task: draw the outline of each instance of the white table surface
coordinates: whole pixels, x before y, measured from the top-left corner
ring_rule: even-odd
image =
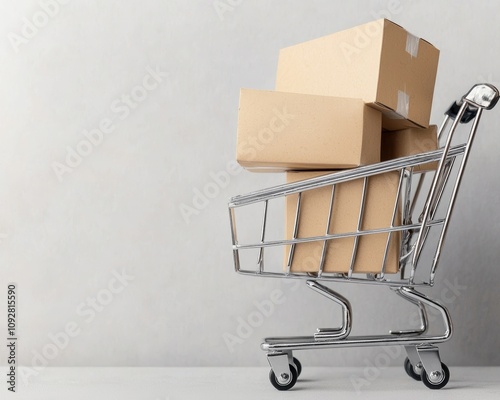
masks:
[[[365,398],[390,400],[395,399],[436,399],[473,400],[500,399],[500,367],[451,367],[451,379],[447,386],[440,390],[428,390],[424,385],[409,378],[401,368],[392,367],[381,370],[379,376],[366,379],[363,368],[322,368],[305,366],[301,376],[294,388],[286,392],[280,392],[273,388],[268,379],[269,368],[90,368],[50,368],[40,371],[39,375],[24,383],[19,376],[16,394],[9,393],[4,379],[3,379],[1,399],[70,400],[117,399],[123,400],[134,399],[146,400],[209,399],[225,400],[248,399],[256,400],[273,399],[340,399],[344,400]],[[353,376],[357,379],[365,379],[366,386],[357,391],[352,382]],[[3,377],[5,378],[6,368],[0,368]]]

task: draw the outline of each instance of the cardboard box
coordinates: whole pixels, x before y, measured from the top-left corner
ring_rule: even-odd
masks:
[[[370,177],[368,181],[362,230],[390,227],[399,181],[399,172],[391,172]],[[332,216],[329,230],[330,234],[354,232],[357,230],[358,217],[361,203],[363,178],[336,185]],[[326,233],[332,186],[306,191],[301,195],[301,211],[299,219],[298,238],[321,236]],[[388,233],[365,235],[359,238],[357,254],[353,272],[358,273],[376,273],[381,271],[388,237]],[[345,273],[349,271],[355,238],[332,239],[328,242],[323,272],[338,272]],[[291,271],[298,272],[318,272],[324,242],[298,243],[295,247]],[[392,232],[386,262],[386,273],[395,273],[399,270],[400,232]],[[286,238],[291,240],[293,233],[297,199],[298,195],[293,195],[286,198]],[[324,175],[325,171],[287,173],[287,182],[293,182],[318,176]],[[284,266],[287,267],[290,246],[285,246]],[[394,224],[399,226],[401,219],[399,206]]]
[[[330,35],[285,48],[280,51],[277,73],[276,90],[281,91],[345,97],[360,98],[383,113],[383,128],[389,130],[397,130],[409,127],[428,127],[439,55],[439,50],[426,41],[409,33],[400,26],[386,19],[381,19]]]
[[[416,154],[437,150],[438,148],[437,125],[431,125],[428,129],[412,128],[399,131],[382,132],[382,140],[381,161],[385,161]],[[414,172],[426,172],[438,169],[438,161],[419,165],[414,167]]]
[[[237,150],[236,160],[244,167],[250,170],[278,171],[291,170],[311,170],[347,168],[380,162],[381,123],[381,113],[365,105],[361,99],[344,98],[258,90],[242,89],[240,95],[240,102],[238,119]]]

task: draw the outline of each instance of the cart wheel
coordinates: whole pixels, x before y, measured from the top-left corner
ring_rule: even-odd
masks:
[[[300,362],[297,358],[293,357],[293,362],[296,368],[297,373],[297,377],[300,377],[302,369],[302,366]]]
[[[295,384],[297,380],[298,374],[296,368],[291,364],[289,365],[291,376],[286,376],[282,377],[282,381],[278,380],[273,370],[271,369],[269,376],[272,385],[278,390],[283,391],[291,389]]]
[[[425,385],[426,386],[431,389],[440,389],[444,387],[448,383],[450,375],[448,367],[443,363],[441,363],[442,368],[442,372],[441,376],[437,379],[433,381],[432,381],[425,370],[422,373],[422,381]]]
[[[404,368],[407,374],[412,378],[417,381],[421,381],[422,380],[421,375],[416,372],[415,371],[414,367],[411,363],[409,359],[410,358],[406,358],[404,362]]]

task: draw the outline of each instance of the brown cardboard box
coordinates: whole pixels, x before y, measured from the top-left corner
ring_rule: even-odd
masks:
[[[418,126],[428,128],[439,55],[439,50],[429,43],[412,35],[398,25],[386,19],[382,19],[286,48],[280,51],[277,73],[276,90],[281,91],[345,97],[361,98],[367,103],[383,112],[383,128],[389,130],[395,130]]]
[[[437,125],[431,125],[428,129],[412,128],[399,131],[382,132],[382,140],[381,161],[385,161],[416,154],[437,150],[438,146],[437,129]],[[415,172],[425,172],[437,169],[438,163],[437,161],[413,167]]]
[[[370,177],[368,182],[363,222],[360,230],[386,228],[391,225],[393,210],[396,198],[399,180],[398,171]],[[357,226],[362,194],[363,178],[336,185],[333,209],[329,234],[353,232],[357,231]],[[303,193],[301,197],[301,211],[299,219],[298,238],[324,235],[326,231],[332,187],[328,186]],[[357,257],[354,266],[354,273],[378,273],[381,269],[389,233],[365,235],[359,239]],[[332,240],[328,242],[324,267],[324,272],[348,272],[351,263],[354,241],[352,237]],[[310,242],[296,244],[291,270],[297,272],[318,272],[324,242]],[[400,232],[392,232],[386,263],[386,273],[395,273],[399,270]],[[293,233],[297,199],[298,195],[287,196],[286,205],[286,238],[291,240]],[[287,183],[323,175],[327,172],[287,172]],[[285,247],[285,269],[288,261],[290,246]],[[401,220],[399,207],[394,225],[399,225]]]
[[[280,171],[289,170],[350,168],[362,165],[380,162],[381,122],[381,113],[365,105],[361,99],[343,98],[259,90],[241,89],[238,120],[237,151],[236,159],[244,167],[251,170]]]

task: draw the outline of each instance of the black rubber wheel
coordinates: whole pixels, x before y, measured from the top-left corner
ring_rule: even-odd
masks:
[[[291,378],[289,382],[287,384],[283,384],[278,381],[276,376],[273,370],[271,369],[269,376],[270,381],[271,383],[277,390],[284,391],[291,389],[295,384],[297,380],[298,374],[296,368],[292,365],[290,364],[289,366],[291,374]]]
[[[443,374],[444,375],[442,380],[438,383],[434,383],[430,381],[427,374],[425,370],[422,373],[422,381],[424,385],[431,389],[439,389],[443,388],[447,384],[449,380],[450,374],[448,367],[443,363],[441,363],[442,370]]]
[[[413,366],[410,361],[409,358],[406,358],[404,362],[404,368],[408,376],[417,381],[421,381],[422,379],[421,375],[416,373]]]
[[[293,357],[293,363],[295,364],[297,372],[297,377],[300,377],[302,370],[302,366],[300,362],[297,358]]]

